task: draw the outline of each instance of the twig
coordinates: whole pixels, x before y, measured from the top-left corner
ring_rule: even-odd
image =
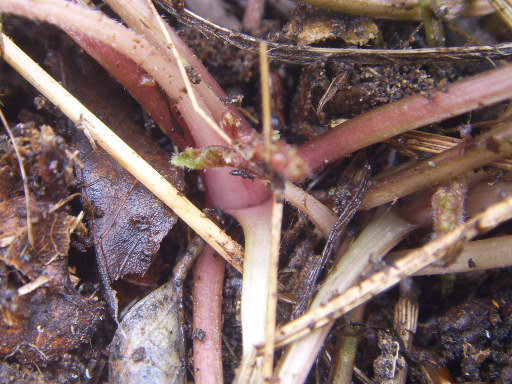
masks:
[[[480,214],[441,237],[428,243],[422,247],[411,252],[403,258],[379,272],[375,273],[357,285],[292,322],[287,324],[277,331],[276,345],[286,345],[308,334],[312,331],[330,323],[335,319],[368,300],[392,287],[404,278],[413,274],[440,259],[445,255],[447,249],[457,243],[468,241],[479,234],[487,232],[503,222],[512,218],[512,196],[498,203],[493,205]]]
[[[30,202],[30,194],[27,177],[24,165],[23,158],[16,142],[16,140],[12,132],[5,116],[2,109],[0,107],[0,119],[4,127],[8,134],[13,146],[17,159],[22,179],[24,191],[26,206],[26,218],[27,226],[28,242],[30,246],[34,245],[34,239],[32,229],[31,213]],[[5,51],[6,49],[4,43],[0,37],[0,41],[2,41],[2,52],[6,55]]]
[[[233,240],[209,219],[172,185],[138,155],[105,125],[13,43],[6,35],[2,35],[4,43],[4,59],[74,122],[83,125],[96,141],[138,180],[157,196],[230,263],[238,270],[242,270],[243,251],[240,245]]]

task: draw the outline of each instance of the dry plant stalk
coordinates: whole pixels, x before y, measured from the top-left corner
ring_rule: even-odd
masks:
[[[391,145],[406,155],[416,157],[416,151],[432,154],[438,154],[455,146],[464,141],[461,139],[427,132],[419,131],[411,131],[386,141]],[[512,171],[512,160],[510,157],[506,157],[499,160],[489,163],[488,166],[499,168],[508,171]]]
[[[450,179],[463,173],[493,162],[512,153],[512,121],[509,119],[499,124],[492,130],[474,139],[464,141],[448,150],[422,161],[413,164],[389,175],[381,177],[377,176],[369,190],[362,205],[364,209],[372,208]]]
[[[423,64],[427,63],[455,62],[460,60],[479,61],[485,58],[490,59],[501,59],[509,57],[512,53],[512,43],[505,43],[492,46],[478,46],[439,48],[401,49],[396,50],[380,49],[306,47],[278,43],[266,40],[269,47],[269,55],[273,58],[294,63],[307,64],[314,64],[321,60],[335,60],[371,64],[382,64],[419,63]],[[216,36],[237,47],[254,52],[258,51],[259,43],[262,39],[256,38],[215,24],[186,9],[177,9],[173,0],[158,0],[160,5],[164,8],[181,22],[196,28],[203,32]]]
[[[127,145],[104,124],[20,49],[4,34],[2,34],[4,47],[3,58],[28,81],[43,94],[79,127],[83,127],[99,145],[111,155],[138,180],[159,198],[195,231],[223,257],[238,270],[242,271],[243,257],[243,248],[233,240],[207,217],[174,187]]]
[[[374,274],[360,283],[308,313],[285,325],[277,333],[276,344],[280,346],[286,345],[307,335],[313,330],[323,327],[354,308],[395,285],[404,278],[413,274],[438,260],[442,259],[450,248],[456,244],[465,242],[494,228],[501,223],[512,218],[512,196],[491,206],[483,212],[475,216],[466,223],[459,226],[441,237],[430,242],[418,249],[411,252],[406,256],[393,264]]]
[[[268,276],[266,282],[268,284],[267,295],[265,334],[265,339],[262,368],[262,374],[265,381],[270,382],[273,377],[275,339],[277,308],[279,256],[283,210],[283,194],[282,187],[277,186],[272,195],[270,253],[268,260],[269,264],[268,269]],[[262,98],[262,103],[263,131],[265,146],[265,158],[268,162],[270,158],[271,142],[272,138],[271,131],[271,111],[270,90],[269,63],[266,43],[260,44],[260,71]]]

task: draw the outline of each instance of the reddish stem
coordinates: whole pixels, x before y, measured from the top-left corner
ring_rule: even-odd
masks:
[[[194,269],[194,317],[193,321],[194,337],[194,377],[196,383],[223,383],[222,355],[222,291],[225,267],[225,261],[215,253],[211,247],[207,246],[196,262]]]
[[[111,47],[89,36],[74,31],[68,28],[64,28],[65,32],[104,68],[110,73],[115,75],[116,79],[141,105],[160,128],[179,148],[183,149],[187,146],[193,145],[193,140],[187,130],[182,131],[180,127],[173,123],[174,120],[170,105],[164,93],[152,79],[150,75],[134,62]]]
[[[247,5],[245,9],[243,20],[243,27],[253,33],[257,32],[260,28],[265,6],[265,0],[248,0]]]
[[[390,138],[404,132],[430,124],[442,121],[470,111],[512,98],[512,65],[509,65],[453,83],[444,91],[433,91],[427,96],[419,94],[380,107],[345,122],[324,134],[313,139],[299,147],[299,153],[312,170],[318,170],[333,162],[350,154],[357,150]]]

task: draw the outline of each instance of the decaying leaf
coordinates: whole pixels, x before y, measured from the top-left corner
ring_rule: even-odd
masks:
[[[364,45],[379,37],[379,30],[375,22],[367,18],[345,18],[340,15],[320,10],[313,10],[308,9],[296,12],[285,28],[283,36],[289,41],[293,42],[300,46],[311,45],[329,40],[341,40],[350,45]]]
[[[75,291],[58,291],[52,288],[39,288],[28,294],[21,297],[17,292],[16,287],[8,283],[4,278],[0,288],[0,306],[1,310],[0,325],[0,332],[2,336],[0,340],[0,357],[14,356],[18,361],[27,363],[46,364],[58,358],[68,351],[90,341],[99,324],[104,318],[105,314],[104,305],[96,298],[89,299],[82,297]]]
[[[79,170],[77,175],[83,194],[93,207],[94,213],[89,219],[99,267],[104,282],[107,287],[114,281],[120,279],[129,274],[144,274],[153,260],[162,240],[177,221],[176,215],[136,180],[119,164],[103,151],[94,149],[86,136],[79,131],[74,138],[83,167]],[[136,108],[117,85],[93,62],[83,57],[77,59],[70,56],[63,59],[66,63],[66,86],[75,93],[80,100],[109,126],[113,128],[120,137],[146,160],[152,164],[164,177],[180,189],[184,186],[181,172],[172,166],[170,162],[171,154],[152,139],[136,121],[137,117]],[[81,65],[87,67],[86,73],[77,70],[73,60],[81,60]],[[115,307],[115,298],[111,291],[109,297],[111,307]],[[96,84],[102,85],[99,89]]]
[[[15,268],[32,281],[40,276],[45,275],[51,278],[52,285],[59,285],[64,286],[69,285],[66,281],[69,277],[67,258],[69,250],[71,234],[77,226],[77,218],[60,212],[53,212],[42,215],[42,210],[38,206],[40,215],[37,222],[32,224],[32,231],[34,242],[33,246],[27,246],[27,228],[20,229],[17,235],[9,245],[3,255],[2,259],[6,264]],[[33,214],[36,210],[31,210]]]
[[[184,360],[185,356],[180,308],[180,300],[174,281],[171,281],[158,289],[136,304],[124,318],[111,344],[110,369],[109,379],[112,384],[133,384],[142,382],[161,383],[185,383],[186,373]]]

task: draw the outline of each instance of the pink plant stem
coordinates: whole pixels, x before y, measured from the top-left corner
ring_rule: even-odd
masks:
[[[232,214],[239,220],[243,227],[246,240],[246,257],[244,263],[244,294],[247,295],[247,288],[254,279],[253,273],[266,274],[262,268],[268,264],[264,259],[269,253],[268,247],[270,238],[270,193],[260,181],[253,182],[229,175],[230,168],[215,168],[205,171],[202,175],[205,181],[208,204],[212,207],[220,207]],[[208,264],[213,263],[224,265],[223,261],[212,259],[207,248],[204,254],[200,256],[194,274],[201,273],[194,281],[194,324],[208,324],[211,335],[221,335],[222,331],[220,302],[218,311],[210,309],[210,304],[222,296],[223,279],[219,279],[208,270]],[[190,64],[194,65],[195,70],[203,79],[195,88],[215,120],[220,121],[227,111],[238,117],[243,132],[250,133],[253,128],[230,106],[223,105],[219,98],[225,94],[203,65],[177,35],[172,28],[166,27],[178,50]],[[213,337],[203,341],[194,340],[195,383],[222,382],[216,378],[222,378],[222,359],[221,350],[217,343],[221,341]],[[242,308],[242,323],[245,328],[251,323],[250,331],[244,333],[244,351],[258,343],[263,342],[265,318],[255,318],[254,313],[244,317],[243,313],[249,308]],[[127,12],[126,2],[121,3],[116,0],[109,0],[109,4],[120,14],[127,23],[136,29],[155,45],[161,46],[162,36],[156,34],[154,29],[145,28]],[[225,144],[219,136],[204,122],[197,125],[189,124],[197,148]],[[138,13],[145,15],[145,20],[151,20],[153,16],[144,5],[144,1],[129,1],[130,5],[136,8]],[[252,307],[264,307],[266,302],[266,296],[260,291],[261,303],[255,303],[256,297],[249,302]],[[250,268],[250,264],[258,264],[262,266],[258,272],[255,268]],[[211,266],[212,271],[218,270],[220,265]],[[252,324],[262,327],[260,332],[255,329]]]
[[[103,67],[111,74],[116,74],[117,81],[122,84],[124,88],[128,90],[134,99],[147,111],[150,116],[165,134],[181,149],[193,145],[193,140],[189,135],[187,130],[183,131],[173,123],[173,118],[170,106],[165,95],[155,83],[151,83],[152,79],[144,70],[134,62],[107,45],[93,38],[66,28],[66,33]],[[188,140],[183,138],[188,136]]]
[[[194,269],[194,316],[193,320],[194,338],[194,377],[196,383],[223,383],[222,353],[222,290],[224,278],[225,262],[220,256],[216,255],[211,247],[207,246],[196,262]]]
[[[150,43],[143,37],[109,19],[102,14],[67,2],[57,1],[39,2],[35,1],[3,0],[0,4],[0,10],[53,23],[63,28],[70,29],[78,34],[91,35],[103,44],[113,47],[121,54],[127,57],[148,72],[163,89],[170,99],[177,102],[177,107],[187,124],[198,147],[225,144],[193,107],[189,97],[182,91],[184,83],[169,51]],[[261,182],[254,182],[229,175],[229,168],[205,170],[204,177],[207,188],[207,198],[211,206],[229,210],[264,205],[271,195]],[[222,279],[218,279],[211,273],[202,274],[201,282],[210,288],[206,290],[200,287],[195,290],[197,303],[195,307],[195,315],[201,317],[200,325],[211,321],[212,328],[206,331],[212,335],[221,333],[220,312],[211,311],[207,304],[221,297],[222,287]],[[196,383],[209,383],[211,377],[222,377],[222,356],[213,336],[198,344],[195,348],[196,364],[204,365],[209,373],[198,377]],[[211,87],[205,87],[205,94],[198,100],[207,113],[211,113],[213,118],[218,121],[227,109],[216,95],[220,90],[210,83]],[[107,61],[105,65],[109,67],[114,77],[123,79],[125,68],[120,61],[111,64],[108,60],[119,60],[120,55],[110,55],[104,52],[100,56]],[[200,258],[199,263],[210,264],[213,259],[206,256]],[[217,261],[211,270],[224,269],[222,261]],[[249,124],[241,118],[240,124],[243,130],[249,130]],[[268,215],[265,208],[261,213],[262,217]],[[132,81],[128,86],[137,87]],[[211,359],[216,364],[208,364]],[[216,109],[209,111],[208,106]],[[263,243],[267,239],[258,239]],[[201,76],[209,78],[206,73]],[[252,217],[258,216],[256,211]]]
[[[260,28],[265,6],[265,0],[248,0],[245,10],[243,20],[243,27],[251,32],[257,32]]]
[[[201,77],[201,82],[193,86],[201,96],[208,109],[212,114],[214,120],[219,121],[226,112],[229,112],[238,118],[244,132],[249,133],[252,129],[249,124],[235,107],[223,103],[219,98],[227,95],[202,63],[189,47],[179,36],[173,28],[166,24],[167,31],[181,56],[190,64]],[[148,41],[159,47],[165,52],[168,48],[164,45],[165,40],[158,28],[154,29],[148,28],[148,24],[156,25],[153,14],[144,0],[106,0],[110,7],[133,29],[146,37]],[[145,21],[143,22],[130,11],[130,7],[137,10],[138,15]]]
[[[307,163],[311,169],[318,170],[333,162],[350,154],[357,150],[390,138],[404,132],[430,124],[442,121],[473,110],[487,106],[512,98],[512,64],[453,83],[444,91],[432,91],[428,96],[420,95],[415,95],[375,109],[345,122],[324,134],[313,139],[299,147],[299,154]]]

